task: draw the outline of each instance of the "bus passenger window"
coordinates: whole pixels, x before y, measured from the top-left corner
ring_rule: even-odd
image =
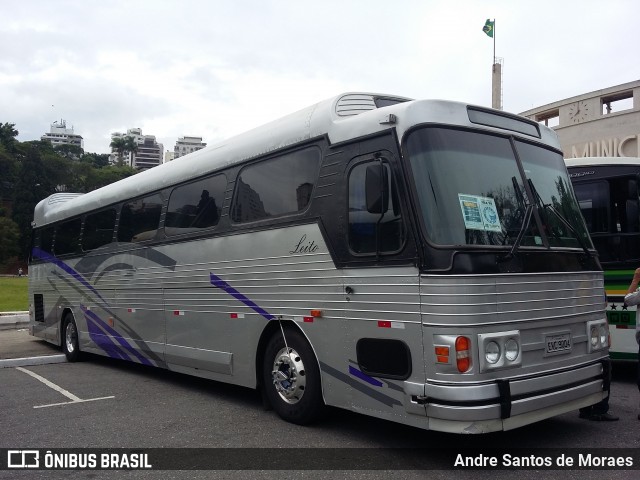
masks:
[[[146,197],[137,199],[127,203],[122,206],[118,228],[117,238],[119,242],[138,242],[151,239],[155,237],[159,224],[162,207],[162,199],[159,193]]]
[[[638,233],[640,230],[640,220],[638,184],[637,180],[633,179],[627,181],[627,198],[625,204],[625,211],[628,229],[626,230],[630,233]]]
[[[78,253],[80,245],[79,244],[81,228],[81,219],[79,218],[61,224],[56,227],[56,232],[54,250],[55,255],[60,255]]]
[[[41,230],[40,237],[40,249],[48,253],[52,253],[53,251],[52,247],[54,235],[54,227],[46,227]]]
[[[573,185],[575,193],[579,203],[581,211],[586,223],[589,233],[604,233],[612,231],[617,231],[615,224],[616,210],[610,212],[609,184],[605,181],[596,181],[598,182],[581,183],[577,183]],[[610,217],[613,213],[613,219]]]
[[[174,235],[216,226],[220,218],[224,197],[224,193],[227,183],[225,175],[217,175],[217,176],[204,179],[174,188],[170,196],[164,226],[166,235]]]
[[[85,219],[82,242],[82,247],[84,251],[92,250],[112,242],[115,228],[116,212],[114,209],[110,209],[88,215]]]
[[[367,209],[365,189],[366,168],[374,162],[360,163],[352,169],[349,175],[349,246],[355,253],[368,254],[379,252],[389,253],[398,251],[402,246],[404,239],[404,229],[400,213],[397,191],[389,166],[385,162],[384,167],[387,171],[388,190],[391,194],[388,203],[387,210],[381,214],[377,213],[370,213]],[[378,239],[376,240],[376,230]],[[378,246],[376,250],[376,241]]]
[[[320,151],[316,148],[309,148],[250,165],[241,171],[238,178],[232,211],[233,222],[249,222],[301,211],[305,209],[309,203],[317,176],[320,160]]]

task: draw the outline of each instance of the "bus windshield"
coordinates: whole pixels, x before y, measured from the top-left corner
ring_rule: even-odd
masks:
[[[433,243],[439,245],[475,245],[512,246],[521,233],[520,246],[592,248],[584,223],[560,154],[522,141],[481,133],[437,127],[424,127],[411,133],[407,141],[409,158],[427,237]],[[536,208],[538,215],[527,215],[528,205]]]

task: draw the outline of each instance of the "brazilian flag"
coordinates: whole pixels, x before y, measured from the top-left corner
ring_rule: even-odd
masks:
[[[489,37],[493,38],[494,36],[494,27],[495,21],[491,21],[490,19],[487,19],[483,28],[483,32],[487,34]]]

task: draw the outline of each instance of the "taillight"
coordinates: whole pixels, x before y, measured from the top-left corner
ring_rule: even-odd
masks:
[[[449,362],[449,346],[435,346],[435,351],[436,359],[437,363],[448,364]]]
[[[471,356],[470,351],[471,347],[471,343],[469,337],[460,336],[456,338],[455,344],[456,356],[456,361],[457,367],[459,372],[464,373],[470,369],[471,365]]]

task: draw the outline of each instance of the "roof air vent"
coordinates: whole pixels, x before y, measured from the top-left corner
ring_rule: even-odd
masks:
[[[348,94],[341,97],[336,104],[336,114],[339,116],[353,116],[368,111],[376,109],[375,101],[373,96],[364,94]]]

